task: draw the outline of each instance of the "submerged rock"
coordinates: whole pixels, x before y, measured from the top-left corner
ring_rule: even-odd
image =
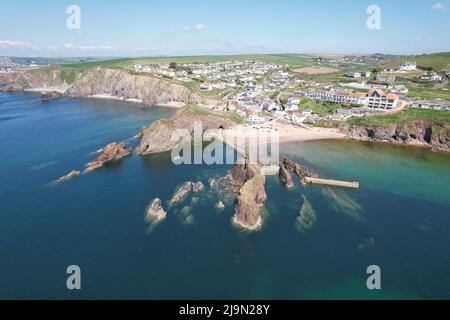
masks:
[[[77,177],[81,174],[79,171],[74,170],[72,171],[66,175],[58,179],[57,182],[62,182],[73,179]]]
[[[193,191],[196,193],[198,193],[204,190],[205,187],[203,183],[199,181],[200,182],[195,183],[193,186]]]
[[[357,221],[363,220],[363,209],[360,204],[359,204],[348,195],[342,191],[337,191],[329,189],[325,189],[321,192],[331,201],[331,205],[335,210],[340,211],[344,213],[353,219]]]
[[[225,206],[223,202],[221,201],[219,201],[215,206],[216,209],[220,211],[224,210],[225,208]]]
[[[131,150],[126,148],[124,143],[111,143],[100,151],[100,155],[93,161],[86,165],[85,173],[87,173],[100,168],[106,164],[114,161],[118,161],[132,154]]]
[[[146,220],[147,222],[158,223],[166,219],[167,215],[166,211],[163,209],[161,200],[159,198],[155,198],[148,207],[147,209],[146,216]]]
[[[308,199],[304,196],[302,195],[304,202],[300,211],[300,215],[299,216],[296,220],[296,227],[298,231],[304,234],[311,230],[315,224],[317,220],[317,217],[315,212],[311,204]]]
[[[170,201],[170,205],[175,205],[180,203],[184,201],[192,190],[193,190],[193,185],[195,185],[191,182],[187,182],[180,187],[178,189],[173,196]]]
[[[367,238],[362,242],[357,245],[358,250],[360,250],[361,251],[374,246],[375,244],[375,239],[371,237],[369,238]]]
[[[180,212],[180,218],[183,224],[188,225],[190,225],[194,223],[195,221],[194,217],[191,212],[192,210],[192,208],[188,206],[186,206],[182,208]]]

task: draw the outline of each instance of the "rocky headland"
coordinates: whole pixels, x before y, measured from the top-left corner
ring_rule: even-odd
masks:
[[[94,96],[116,98],[124,100],[139,101],[145,106],[163,105],[177,103],[180,105],[195,104],[206,105],[216,105],[220,103],[215,100],[202,97],[194,93],[184,86],[171,82],[149,76],[133,74],[124,70],[108,68],[97,67],[82,69],[74,71],[70,69],[50,67],[19,72],[9,74],[1,79],[7,85],[1,90],[9,92],[30,90],[39,92],[54,91],[58,92],[67,97],[73,98],[92,97]]]
[[[203,131],[214,129],[231,129],[235,124],[229,120],[218,115],[212,114],[201,114],[193,112],[186,108],[177,111],[171,119],[165,119],[156,121],[146,128],[138,135],[141,139],[140,143],[136,149],[136,152],[141,155],[147,155],[160,153],[169,151],[173,149],[181,143],[185,137],[179,134],[181,129],[191,136],[194,132],[194,122],[201,122]]]

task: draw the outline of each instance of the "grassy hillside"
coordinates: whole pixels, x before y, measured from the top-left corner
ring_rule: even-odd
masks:
[[[411,108],[404,111],[398,113],[385,115],[380,115],[371,117],[357,118],[353,118],[347,122],[352,125],[372,126],[379,127],[389,127],[398,124],[406,124],[416,120],[420,120],[427,121],[430,125],[435,126],[439,126],[450,125],[450,112],[446,111],[442,111],[419,109]]]
[[[67,67],[77,69],[81,69],[93,67],[100,67],[121,68],[128,69],[136,63],[143,64],[159,64],[175,62],[180,64],[185,63],[192,63],[196,62],[201,63],[208,63],[235,60],[254,60],[269,63],[274,63],[282,65],[287,64],[293,67],[303,67],[312,65],[313,62],[310,56],[301,54],[274,54],[270,55],[229,55],[217,56],[213,55],[205,56],[191,56],[169,57],[132,58],[93,62],[91,63],[73,64]]]
[[[423,67],[431,67],[436,71],[440,71],[445,69],[450,70],[450,51],[445,53],[438,53],[434,54],[424,55],[409,57],[402,58],[394,61],[394,62],[382,65],[382,67],[387,68],[394,68],[402,62],[407,61],[413,61],[417,62],[417,65]]]

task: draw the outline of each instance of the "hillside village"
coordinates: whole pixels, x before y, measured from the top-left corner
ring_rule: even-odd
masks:
[[[338,122],[355,117],[364,117],[382,113],[396,112],[409,107],[450,111],[450,100],[423,100],[408,96],[409,90],[403,79],[428,84],[448,82],[449,71],[443,70],[437,72],[419,67],[415,61],[406,61],[399,64],[396,68],[349,71],[330,81],[317,81],[313,75],[306,76],[291,70],[290,66],[253,61],[225,61],[227,62],[178,64],[174,63],[158,64],[134,64],[133,71],[140,74],[146,74],[181,83],[203,94],[213,94],[223,102],[213,108],[236,113],[251,123],[262,123],[276,119],[299,124],[316,124],[321,122],[334,121]],[[340,66],[344,63],[353,63],[353,67],[367,68],[367,61],[359,57],[355,57],[351,60],[345,57],[339,62],[335,59],[316,58],[316,65]]]

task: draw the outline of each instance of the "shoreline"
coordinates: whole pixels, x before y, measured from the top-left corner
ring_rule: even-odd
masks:
[[[342,140],[348,138],[346,134],[340,132],[336,129],[320,128],[314,127],[310,129],[303,128],[286,124],[272,123],[267,125],[255,126],[250,127],[243,125],[239,125],[235,128],[223,131],[222,138],[229,139],[236,139],[244,137],[251,142],[255,142],[261,137],[266,137],[269,139],[272,137],[281,143],[288,142],[301,142],[323,140]],[[269,126],[272,129],[268,129]]]
[[[186,103],[183,102],[173,101],[165,103],[160,103],[153,105],[146,105],[143,99],[131,98],[127,98],[115,96],[107,94],[94,94],[96,95],[84,96],[79,98],[93,99],[110,100],[125,102],[128,102],[150,107],[156,107],[167,108],[180,109],[185,107]],[[23,92],[38,93],[47,93],[56,92],[62,94],[66,93],[66,89],[59,87],[43,87],[41,88],[36,88],[24,89]]]
[[[270,137],[270,131],[279,133],[279,143],[317,141],[326,140],[344,140],[356,142],[366,142],[417,148],[430,150],[431,152],[435,152],[449,154],[450,150],[446,149],[438,149],[434,148],[430,145],[417,143],[418,144],[407,144],[396,142],[366,139],[360,139],[352,137],[333,128],[326,128],[312,127],[308,129],[296,126],[286,123],[275,122],[267,122],[263,124],[256,124],[238,125],[233,129],[227,130],[223,132],[224,138],[231,139],[235,139],[244,136],[251,142],[257,140],[261,130],[265,130],[268,137]],[[134,103],[148,108],[155,107],[178,109],[184,108],[187,104],[180,102],[174,101],[152,105],[147,105],[143,103],[142,99],[127,99],[106,94],[95,95],[76,98],[81,99],[85,98],[120,101]],[[34,88],[21,90],[24,92],[37,93],[43,93],[56,92],[64,94],[65,90],[60,87],[47,87],[43,88]],[[272,129],[261,129],[264,127],[272,127]]]

